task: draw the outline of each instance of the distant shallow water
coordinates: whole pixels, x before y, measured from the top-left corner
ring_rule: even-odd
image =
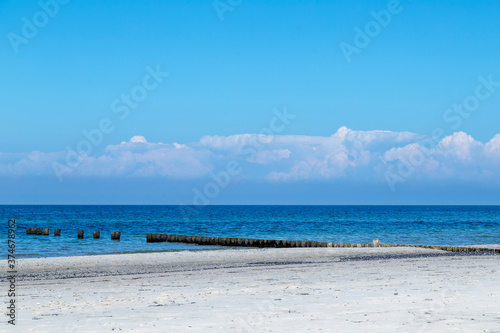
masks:
[[[7,219],[15,218],[17,223],[16,244],[16,258],[89,255],[145,251],[194,250],[217,248],[178,243],[146,243],[146,233],[161,233],[212,236],[336,242],[369,243],[376,237],[384,243],[443,245],[500,244],[500,206],[106,206],[78,205],[50,206],[27,206],[5,205],[0,207],[1,215],[4,219],[5,228],[0,228],[0,238],[7,240]],[[26,235],[26,227],[50,227],[50,236]],[[121,238],[119,242],[110,239],[110,231],[121,231]],[[101,238],[95,241],[91,235],[94,230],[101,231]],[[76,239],[79,228],[85,231],[85,239]],[[52,236],[55,228],[61,229],[61,237]],[[7,257],[7,245],[3,251]]]

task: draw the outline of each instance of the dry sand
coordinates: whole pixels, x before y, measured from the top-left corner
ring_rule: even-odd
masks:
[[[319,332],[500,332],[500,255],[450,254],[441,251],[413,248],[293,248],[154,253],[32,259],[20,260],[17,277],[17,332]],[[10,330],[4,315],[0,331]],[[3,304],[7,302],[6,292],[2,292]],[[1,284],[6,286],[4,273]]]

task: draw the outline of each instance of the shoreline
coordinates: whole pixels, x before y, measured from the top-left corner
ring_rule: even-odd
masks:
[[[195,251],[20,259],[17,278],[18,330],[38,332],[96,332],[114,330],[128,332],[276,332],[290,331],[357,332],[419,331],[498,332],[500,305],[500,289],[497,282],[500,269],[500,257],[494,254],[454,253],[418,248],[315,248],[243,249],[219,251]]]
[[[54,256],[40,257],[22,256],[17,258],[18,260],[33,259],[60,258],[72,257],[91,256],[91,257],[103,255],[105,256],[110,255],[139,254],[159,253],[182,252],[216,251],[222,250],[225,251],[231,250],[242,251],[252,249],[256,249],[255,247],[237,246],[209,245],[196,245],[193,246],[200,246],[200,248],[181,249],[149,250],[125,251],[102,253],[93,253],[82,255]],[[485,244],[463,245],[421,245],[399,244],[396,247],[391,244],[383,244],[377,248],[421,248],[428,249],[433,247],[444,248],[448,247],[463,248],[472,248],[485,250],[483,252],[494,251],[500,254],[500,244]],[[440,252],[448,252],[459,253],[462,251],[447,251],[440,249],[436,249]],[[274,249],[271,247],[267,247],[265,248],[256,248],[259,249]],[[348,248],[358,248],[356,247],[345,247]],[[368,249],[373,247],[364,247]],[[475,253],[481,253],[479,251]]]

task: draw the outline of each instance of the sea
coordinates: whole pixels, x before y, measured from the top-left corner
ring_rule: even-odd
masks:
[[[371,243],[374,238],[380,239],[381,243],[436,245],[500,244],[500,206],[301,206],[297,205],[285,206],[235,206],[223,205],[219,206],[129,205],[0,205],[0,215],[4,225],[0,230],[0,255],[6,258],[9,253],[8,239],[15,239],[15,258],[30,258],[148,252],[175,251],[218,250],[228,248],[177,243],[146,243],[146,233],[158,233],[208,236],[334,242]],[[49,236],[25,234],[28,227],[50,228]],[[111,240],[111,231],[121,231],[120,241]],[[9,232],[9,220],[15,220],[15,229]],[[100,231],[101,239],[93,239],[93,231]],[[78,230],[84,230],[84,239],[77,239]],[[53,229],[61,229],[61,236],[54,236]]]

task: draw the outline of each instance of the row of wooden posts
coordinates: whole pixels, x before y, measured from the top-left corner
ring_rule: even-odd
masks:
[[[367,247],[414,247],[440,250],[454,252],[474,252],[491,251],[496,253],[500,253],[500,249],[480,248],[449,246],[416,245],[398,244],[381,244],[379,239],[373,239],[372,244],[354,243],[336,243],[328,242],[306,241],[273,240],[265,239],[236,238],[220,237],[197,236],[155,233],[146,233],[146,240],[148,243],[163,242],[177,242],[202,245],[233,246],[252,247],[257,247],[261,248],[268,247],[284,248],[303,247],[322,247],[349,248],[356,247],[360,248]],[[26,234],[49,235],[49,228],[26,228]],[[111,240],[120,240],[121,232],[111,232]],[[100,231],[93,231],[93,239],[100,239]],[[81,239],[84,238],[84,230],[78,230],[77,238]],[[60,236],[61,229],[54,229],[54,236]]]
[[[49,228],[26,228],[26,234],[44,235],[48,236],[49,234]],[[60,236],[61,229],[54,229],[54,236]]]
[[[295,247],[334,247],[335,243],[320,242],[314,241],[298,241],[276,240],[260,239],[238,238],[216,237],[199,236],[177,235],[168,234],[148,233],[146,236],[147,242],[176,242],[189,243],[201,245],[237,246],[252,247],[276,247],[280,248]],[[345,244],[341,247],[371,247],[370,244],[337,243],[340,244]]]
[[[202,245],[234,246],[251,247],[273,247],[282,248],[305,247],[324,247],[347,248],[358,247],[356,248],[371,247],[412,247],[432,249],[454,252],[477,252],[488,251],[500,253],[500,249],[463,247],[453,246],[416,245],[400,244],[381,244],[379,239],[373,239],[372,244],[354,243],[336,243],[328,242],[306,241],[273,240],[261,239],[235,238],[219,237],[197,236],[148,233],[146,236],[147,242],[178,242]]]
[[[26,234],[46,235],[47,237],[49,234],[49,228],[26,228]],[[111,239],[114,240],[120,240],[121,234],[121,232],[111,232]],[[77,235],[78,239],[83,239],[84,237],[84,230],[78,230]],[[95,239],[99,239],[100,237],[100,231],[94,231],[93,234],[93,238]],[[61,229],[54,229],[54,236],[60,236],[61,232]]]

